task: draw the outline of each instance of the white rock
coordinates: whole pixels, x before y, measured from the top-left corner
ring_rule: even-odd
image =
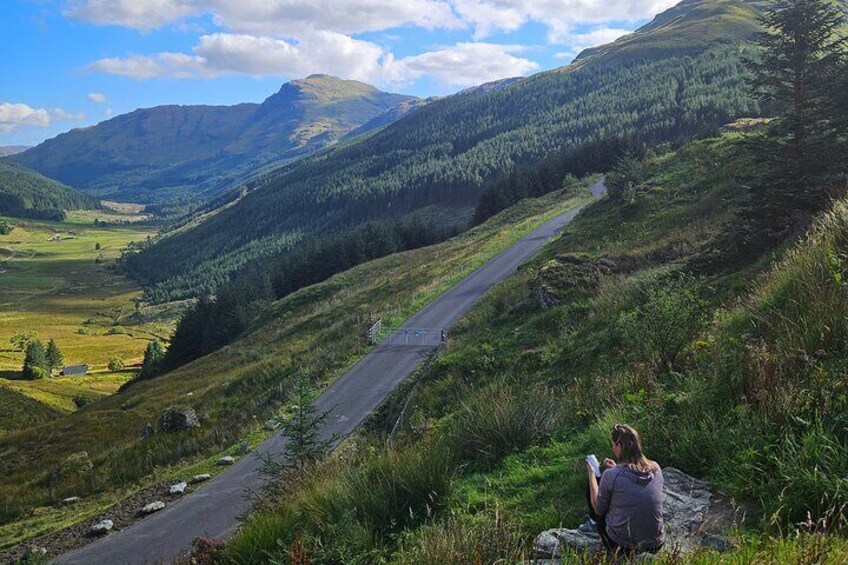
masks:
[[[211,479],[211,474],[207,473],[203,473],[205,474],[200,474],[196,475],[192,478],[191,483],[194,484],[200,483],[208,480]]]
[[[67,505],[71,504],[75,504],[81,500],[80,497],[74,496],[73,497],[69,497],[62,500],[62,503]]]
[[[92,526],[89,531],[91,535],[101,535],[106,533],[112,529],[114,525],[113,520],[105,519],[100,522]]]
[[[223,466],[232,465],[235,461],[235,459],[231,456],[224,456],[217,461],[217,465],[219,466]]]
[[[165,503],[161,501],[153,501],[142,508],[139,513],[144,515],[149,514],[156,512],[165,508]]]
[[[182,495],[185,491],[187,487],[187,483],[184,481],[182,481],[177,483],[170,486],[169,490],[169,494],[174,495]]]

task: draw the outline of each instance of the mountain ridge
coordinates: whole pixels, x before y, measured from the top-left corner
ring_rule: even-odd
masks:
[[[305,153],[330,144],[380,114],[414,97],[383,92],[368,84],[324,75],[312,75],[286,83],[262,103],[244,103],[227,106],[199,105],[165,105],[139,109],[110,119],[90,127],[71,130],[13,157],[14,161],[86,192],[116,199],[154,202],[177,198],[213,197],[230,187],[250,171],[270,162],[291,160]]]
[[[675,142],[713,130],[738,117],[759,115],[759,107],[744,87],[741,78],[746,72],[740,49],[760,31],[752,10],[740,0],[690,0],[698,9],[687,9],[658,39],[653,27],[633,35],[625,52],[602,50],[575,64],[530,76],[500,88],[484,89],[437,99],[368,136],[367,140],[339,145],[297,162],[297,167],[265,175],[262,183],[232,207],[187,231],[162,240],[127,263],[139,278],[152,286],[191,273],[205,272],[204,262],[214,259],[220,266],[233,256],[232,269],[241,268],[257,241],[281,243],[293,233],[313,236],[349,229],[358,222],[397,218],[426,206],[474,207],[484,187],[498,175],[595,138],[636,135],[646,143]],[[684,38],[690,29],[701,29],[703,37],[692,38],[694,47],[677,52],[652,48],[670,38]],[[745,25],[722,34],[722,20],[740,12]],[[173,297],[191,295],[185,285]],[[218,271],[214,278],[225,281],[229,274]],[[165,299],[173,294],[169,291],[160,294]]]

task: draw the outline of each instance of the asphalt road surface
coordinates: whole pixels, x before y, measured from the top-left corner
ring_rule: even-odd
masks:
[[[285,437],[279,432],[199,489],[134,525],[58,558],[58,563],[77,564],[132,564],[168,562],[188,551],[195,537],[227,538],[234,532],[251,506],[245,495],[247,490],[256,491],[262,486],[258,471],[261,466],[261,454],[281,453],[285,444]],[[402,382],[423,362],[434,346],[389,345],[384,343],[375,348],[314,401],[320,410],[329,412],[322,434],[325,438],[342,438],[350,434]],[[514,273],[520,265],[538,252],[545,243],[577,215],[585,203],[551,220],[515,243],[407,320],[401,328],[449,328],[462,316],[490,289]],[[604,189],[601,181],[592,187],[593,198],[599,198]]]

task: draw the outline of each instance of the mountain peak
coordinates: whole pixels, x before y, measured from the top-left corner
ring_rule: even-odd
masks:
[[[326,74],[312,74],[304,78],[292,80],[282,85],[279,92],[270,98],[279,96],[294,100],[306,98],[316,99],[325,103],[354,98],[368,97],[383,93],[374,86],[358,81],[341,78]]]

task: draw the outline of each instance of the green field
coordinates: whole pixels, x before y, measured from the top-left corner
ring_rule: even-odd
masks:
[[[143,240],[155,233],[154,227],[138,225],[94,225],[95,220],[134,220],[140,216],[98,211],[70,212],[66,222],[54,222],[3,218],[15,227],[9,235],[0,235],[0,382],[0,386],[8,387],[60,412],[72,412],[79,403],[87,403],[113,392],[131,376],[131,372],[109,374],[106,367],[110,358],[119,357],[128,365],[139,362],[149,340],[155,337],[166,338],[170,332],[173,312],[166,308],[150,309],[140,306],[141,290],[136,284],[114,271],[114,263],[129,242]],[[10,340],[17,332],[30,333],[45,342],[53,337],[63,352],[65,364],[88,364],[94,373],[81,378],[56,378],[33,382],[16,380],[22,364],[23,353],[15,348]]]

